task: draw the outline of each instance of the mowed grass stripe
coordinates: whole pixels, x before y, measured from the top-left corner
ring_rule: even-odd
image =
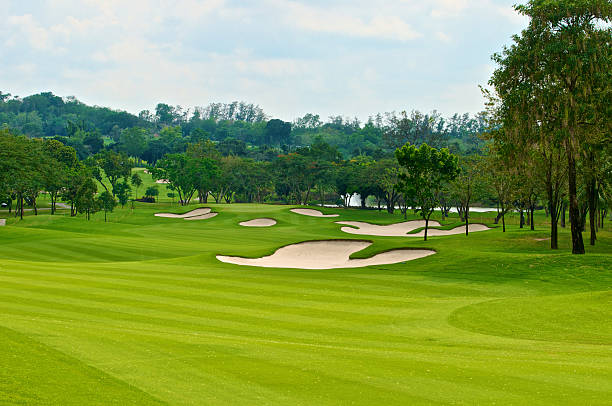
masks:
[[[472,235],[433,239],[425,244],[417,239],[377,238],[364,255],[393,248],[424,247],[436,249],[439,254],[411,263],[360,269],[314,271],[246,268],[217,263],[215,253],[259,256],[296,241],[346,237],[332,221],[306,218],[288,213],[288,207],[245,205],[214,206],[221,214],[208,222],[160,221],[151,214],[169,209],[139,206],[135,212],[118,209],[106,225],[97,214],[90,223],[80,218],[29,218],[4,233],[19,232],[8,245],[18,242],[20,250],[11,249],[11,260],[6,260],[0,247],[0,322],[172,404],[428,404],[432,403],[605,404],[612,394],[612,356],[610,346],[556,341],[554,334],[580,331],[587,324],[571,317],[558,332],[547,318],[564,311],[563,294],[610,289],[612,260],[610,232],[602,231],[596,247],[579,259],[563,251],[568,248],[567,230],[561,230],[562,250],[553,254],[542,244],[527,239],[542,235],[510,226],[507,235],[498,230]],[[548,312],[521,307],[521,316],[536,323],[528,329],[546,328],[550,334],[537,342],[508,334],[516,324],[510,308],[497,323],[488,323],[492,331],[458,328],[451,320],[455,311],[471,306],[463,318],[472,325],[495,315],[483,302],[494,298],[516,304],[534,297]],[[399,216],[353,210],[329,210],[339,212],[344,220],[390,222],[404,220]],[[237,226],[237,221],[255,217],[276,217],[279,226],[255,232]],[[27,251],[36,252],[45,239],[56,239],[37,261]],[[590,303],[580,300],[575,302],[588,319]],[[89,247],[74,251],[72,243]],[[557,294],[558,300],[548,301],[548,294]]]
[[[355,304],[376,302],[382,305],[395,305],[412,301],[412,296],[394,296],[388,291],[382,292],[377,286],[372,289],[367,286],[353,286],[349,285],[339,289],[333,282],[322,286],[319,284],[313,288],[304,287],[299,284],[279,285],[272,280],[267,283],[242,282],[237,280],[227,280],[220,284],[218,279],[212,282],[204,278],[193,279],[189,277],[162,278],[150,277],[122,277],[114,274],[109,276],[89,273],[77,274],[66,274],[59,272],[40,273],[24,276],[24,271],[18,271],[4,270],[2,276],[29,280],[33,280],[71,284],[74,283],[81,286],[114,289],[123,289],[135,292],[149,292],[162,296],[175,294],[180,295],[197,295],[208,292],[226,292],[232,295],[252,296],[256,297],[263,296],[295,298],[301,297],[313,302],[318,300],[334,303],[343,303],[350,302]]]
[[[63,295],[64,290],[53,296],[53,289],[49,292],[42,289],[24,289],[9,283],[7,287],[12,287],[14,292],[12,296],[0,295],[0,301],[4,303],[5,308],[13,307],[17,303],[26,303],[30,306],[36,305],[44,309],[79,311],[86,314],[94,313],[112,318],[118,313],[125,317],[134,316],[134,321],[158,324],[164,324],[167,320],[171,323],[182,321],[213,326],[219,323],[223,325],[229,321],[239,319],[241,328],[260,329],[263,325],[274,326],[274,331],[278,330],[285,335],[292,330],[298,333],[305,333],[316,330],[317,336],[323,338],[331,335],[348,336],[357,334],[360,340],[376,340],[384,336],[388,342],[402,340],[404,328],[398,328],[406,321],[414,322],[416,312],[405,312],[401,315],[393,314],[351,315],[343,320],[324,311],[311,309],[308,316],[253,308],[244,306],[212,305],[208,303],[173,304],[163,298],[158,298],[158,303],[141,301],[128,298],[123,300],[113,297],[90,294],[85,294],[79,298]],[[440,310],[448,313],[453,309],[453,304],[445,310]],[[158,319],[162,322],[156,323]]]
[[[393,371],[385,370],[382,376],[387,377],[387,387],[395,378],[400,379],[396,384],[408,389],[413,385],[417,387],[421,385],[428,387],[454,389],[445,395],[451,400],[450,393],[454,393],[458,390],[463,394],[469,391],[471,396],[483,396],[502,395],[505,393],[498,389],[502,387],[512,388],[517,384],[527,381],[534,383],[534,380],[518,377],[511,373],[495,376],[487,372],[488,366],[486,361],[477,363],[483,368],[484,372],[469,365],[470,361],[466,358],[455,360],[451,357],[441,357],[438,363],[416,360],[405,363],[407,358],[396,353],[386,360],[398,365]],[[368,353],[353,354],[350,350],[346,355],[346,361],[353,362],[357,360],[363,363],[362,372],[366,380],[354,380],[355,388],[377,378],[367,373],[367,365],[372,362],[383,368],[382,361],[379,357],[371,359]],[[534,393],[532,399],[539,399],[543,401],[542,393],[554,394],[560,389],[555,385],[549,385],[539,379],[534,379],[538,386],[538,395]],[[464,380],[453,379],[448,381],[450,385],[441,385],[443,377],[459,370]],[[405,381],[406,367],[411,371],[410,384]],[[350,381],[347,376],[350,372],[345,372],[338,377],[345,382]],[[602,396],[598,391],[590,391],[588,398]],[[319,371],[316,375],[322,379],[326,378],[326,371]],[[491,391],[484,388],[482,382],[490,382]],[[543,365],[539,362],[532,369],[541,371]],[[330,362],[324,362],[322,366],[327,370]],[[257,360],[261,364],[265,364],[265,360]],[[336,382],[331,379],[326,379],[326,382]],[[286,361],[292,357],[282,357]],[[308,362],[309,368],[312,368],[312,363]],[[215,369],[215,373],[219,373],[219,369]],[[322,351],[330,350],[323,347]],[[520,370],[514,373],[520,375]],[[343,351],[337,347],[333,349]],[[284,373],[287,373],[287,369],[283,369]],[[409,359],[415,354],[410,354]],[[342,367],[335,370],[341,371]],[[509,398],[514,396],[508,394]],[[420,380],[421,375],[425,375]]]
[[[146,307],[151,306],[171,309],[176,306],[177,311],[199,311],[203,310],[218,311],[236,311],[249,313],[252,311],[262,315],[290,317],[310,317],[314,320],[331,318],[337,321],[347,320],[356,321],[375,321],[382,323],[390,316],[395,322],[405,317],[415,318],[421,314],[422,302],[414,299],[405,301],[405,307],[400,314],[377,302],[357,306],[333,305],[329,302],[298,300],[287,301],[280,304],[273,297],[266,300],[260,296],[251,295],[249,300],[215,292],[213,293],[204,292],[198,295],[176,295],[172,296],[136,293],[132,291],[120,291],[115,289],[75,287],[67,284],[55,284],[51,285],[45,282],[29,282],[14,281],[7,278],[0,278],[3,285],[16,291],[30,292],[34,295],[50,295],[63,298],[94,300],[107,303],[118,303],[134,306],[140,305]],[[475,299],[464,299],[460,301],[436,300],[431,301],[428,306],[433,308],[440,307],[443,312],[450,312],[459,304],[473,304]],[[324,317],[319,316],[324,313]]]

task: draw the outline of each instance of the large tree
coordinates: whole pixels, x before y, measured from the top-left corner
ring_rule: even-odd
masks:
[[[424,143],[419,147],[408,144],[396,150],[395,154],[398,161],[403,170],[400,174],[399,187],[405,197],[411,201],[416,208],[416,212],[420,213],[425,222],[425,228],[424,239],[427,240],[428,224],[434,209],[439,206],[441,192],[445,183],[454,180],[459,174],[458,158],[445,148],[439,150]]]
[[[89,163],[92,169],[93,176],[103,187],[107,191],[111,192],[114,197],[116,193],[116,186],[121,178],[127,179],[131,174],[131,170],[133,166],[132,160],[124,153],[119,153],[109,150],[105,150],[95,156],[93,160],[89,160]],[[110,191],[104,180],[105,176],[111,186]]]
[[[519,35],[515,36],[513,45],[493,57],[499,66],[490,81],[498,96],[501,124],[526,143],[539,144],[542,136],[551,147],[562,149],[567,161],[567,173],[572,235],[572,253],[584,254],[577,189],[577,183],[580,160],[592,146],[600,144],[610,132],[612,124],[611,119],[612,91],[611,87],[612,69],[612,30],[609,25],[612,20],[612,2],[605,0],[529,0],[526,5],[516,6],[517,10],[530,18],[529,26]]]

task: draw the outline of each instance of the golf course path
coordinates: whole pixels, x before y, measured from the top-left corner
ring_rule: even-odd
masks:
[[[290,245],[280,248],[272,255],[259,258],[247,258],[218,255],[215,257],[220,261],[240,265],[245,265],[262,267],[308,269],[321,269],[352,268],[390,264],[413,260],[435,254],[435,251],[427,250],[398,249],[385,252],[363,259],[350,259],[350,255],[366,248],[372,244],[371,242],[350,240],[330,240],[326,241],[311,241]]]

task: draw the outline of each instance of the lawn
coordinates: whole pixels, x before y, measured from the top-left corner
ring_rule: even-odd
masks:
[[[94,215],[91,221],[66,215],[28,214],[22,222],[10,216],[0,235],[0,404],[47,405],[203,404],[236,405],[413,405],[418,404],[609,405],[612,398],[612,232],[607,224],[594,248],[587,245],[587,256],[571,256],[568,229],[561,229],[559,251],[548,250],[546,216],[538,212],[536,231],[520,230],[510,215],[507,234],[500,227],[474,234],[432,238],[368,237],[342,233],[335,221],[367,221],[385,224],[404,220],[401,215],[358,210],[325,209],[325,213],[340,213],[339,218],[315,218],[289,213],[290,206],[231,204],[192,205],[186,208],[164,202],[153,205],[137,202],[135,210],[118,208],[105,224],[103,212]],[[409,247],[434,249],[438,254],[402,264],[335,270],[307,270],[242,267],[216,261],[215,254],[258,257],[295,242],[325,239],[367,239],[375,243],[355,256],[367,256],[394,248]],[[153,217],[159,211],[185,212],[197,207],[209,207],[220,214],[209,220],[191,221]],[[259,217],[273,217],[279,224],[270,228],[244,228],[237,223]],[[492,223],[492,214],[475,213],[472,222]],[[444,224],[455,225],[459,219],[450,217]]]

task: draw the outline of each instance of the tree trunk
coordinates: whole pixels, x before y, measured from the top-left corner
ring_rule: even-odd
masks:
[[[535,230],[534,221],[534,213],[535,207],[532,205],[530,209],[530,227],[531,231],[533,231]]]
[[[430,215],[427,215],[426,219],[425,220],[425,228],[424,237],[424,241],[427,241],[428,229],[428,224]]]
[[[561,218],[560,224],[562,228],[565,228],[566,226],[566,212],[567,206],[565,202],[562,202],[562,208],[561,215],[560,220]]]
[[[572,246],[572,254],[584,254],[585,252],[584,244],[581,231],[580,216],[579,207],[577,197],[576,172],[575,152],[571,140],[568,143],[570,148],[567,148],[568,164],[568,175],[569,197],[570,206],[569,209],[569,216],[571,224]]]
[[[519,208],[520,216],[520,223],[519,228],[521,228],[521,230],[524,226],[525,220],[524,214],[524,210],[521,208],[520,210]]]
[[[23,219],[24,209],[24,202],[23,195],[21,194],[19,195],[20,205],[20,217],[21,221]]]
[[[466,224],[465,228],[465,232],[466,236],[468,236],[469,230],[469,203],[468,203],[465,208],[465,222]]]
[[[587,188],[588,190],[587,196],[588,194],[589,217],[590,229],[590,245],[594,246],[597,238],[596,235],[596,224],[597,198],[597,192],[596,181],[592,175]]]
[[[385,199],[386,201],[387,211],[389,214],[393,214],[395,209],[395,202],[393,197],[392,196],[390,197],[386,197]]]

